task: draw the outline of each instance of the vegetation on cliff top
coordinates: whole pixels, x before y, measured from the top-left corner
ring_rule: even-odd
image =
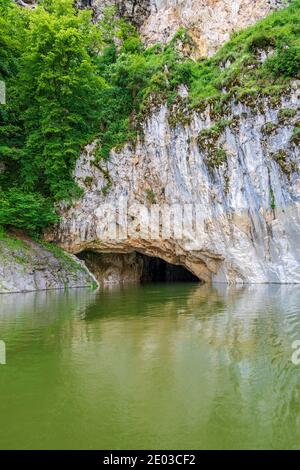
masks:
[[[135,139],[138,129],[138,123],[151,103],[166,100],[170,105],[175,100],[179,84],[185,84],[189,90],[189,106],[203,109],[209,102],[217,109],[224,108],[231,99],[250,101],[252,97],[265,96],[277,97],[288,88],[292,78],[300,78],[300,0],[294,0],[291,6],[275,13],[246,30],[234,34],[229,42],[212,58],[196,61],[183,57],[180,44],[191,41],[184,30],[180,30],[167,46],[156,45],[149,48],[143,46],[135,29],[123,20],[115,19],[113,9],[108,9],[100,24],[92,24],[90,11],[76,11],[71,0],[44,0],[33,10],[20,8],[10,0],[0,0],[0,80],[5,80],[7,87],[7,105],[0,105],[0,225],[37,232],[58,219],[53,206],[57,200],[75,198],[81,192],[72,179],[72,174],[77,157],[85,144],[95,138],[99,138],[98,158],[108,158],[111,149],[121,147],[126,141]]]

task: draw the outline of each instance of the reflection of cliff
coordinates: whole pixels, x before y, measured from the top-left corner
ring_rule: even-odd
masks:
[[[186,335],[199,336],[215,348],[226,348],[236,359],[257,354],[258,339],[262,329],[266,334],[271,347],[274,338],[280,335],[283,342],[288,344],[298,337],[297,326],[300,334],[300,319],[298,323],[297,307],[300,303],[300,289],[293,286],[254,286],[235,288],[220,284],[213,287],[195,284],[150,284],[143,286],[116,286],[104,289],[97,292],[84,289],[78,289],[66,292],[58,291],[5,295],[0,296],[0,316],[1,328],[14,326],[26,327],[26,321],[30,321],[30,326],[38,328],[43,325],[48,325],[59,319],[76,324],[81,336],[85,329],[93,336],[109,334],[112,323],[120,326],[127,321],[132,328],[142,323],[140,331],[142,338],[137,337],[138,342],[143,342],[146,337],[158,343],[161,332],[167,344],[165,333],[168,332],[170,342],[172,335]],[[101,327],[94,330],[95,321]],[[278,342],[273,347],[278,351]],[[60,326],[66,327],[63,321]]]
[[[300,319],[299,315],[300,289],[289,286],[273,286],[257,288],[253,287],[237,290],[224,289],[221,293],[226,307],[209,318],[204,311],[201,317],[201,330],[218,358],[211,370],[215,377],[214,394],[212,398],[207,430],[217,436],[214,444],[216,448],[225,448],[233,442],[244,442],[247,448],[265,448],[267,441],[267,446],[273,448],[298,448],[300,435],[299,418],[299,396],[300,391],[299,372],[291,362],[291,342],[300,335]],[[192,301],[192,305],[198,305],[202,291],[198,291]]]
[[[291,342],[300,332],[300,321],[298,317],[298,306],[300,302],[300,288],[284,286],[263,286],[255,288],[228,289],[223,287],[212,289],[207,286],[193,287],[186,291],[177,287],[166,291],[163,296],[160,289],[153,286],[148,289],[106,291],[101,303],[90,305],[87,311],[86,320],[83,324],[87,343],[93,343],[93,352],[97,357],[97,374],[109,378],[110,393],[119,400],[133,400],[130,406],[137,407],[137,416],[149,415],[152,401],[158,404],[153,412],[158,422],[172,420],[172,405],[179,395],[178,415],[183,423],[189,423],[190,429],[187,435],[183,434],[183,442],[201,429],[209,429],[210,441],[206,443],[204,434],[200,444],[205,448],[231,448],[234,442],[242,442],[245,446],[278,447],[287,445],[289,423],[294,425],[295,433],[295,444],[300,430],[294,413],[298,408],[296,397],[299,392],[298,371],[290,362]],[[81,342],[73,341],[74,361],[78,359],[78,352],[83,350]],[[88,373],[93,374],[94,362],[88,353],[83,363],[88,364]],[[77,387],[80,376],[80,370],[75,373]],[[81,384],[83,395],[87,385]],[[195,415],[191,425],[191,413]],[[272,428],[271,421],[278,427]]]
[[[29,377],[43,398],[43,403],[54,412],[51,420],[64,419],[66,411],[72,413],[73,425],[90,429],[88,444],[80,434],[80,442],[70,437],[70,445],[99,447],[99,425],[101,428],[101,446],[110,448],[117,444],[125,447],[133,437],[138,447],[143,447],[146,437],[152,448],[158,448],[162,438],[174,448],[194,448],[281,447],[298,446],[300,434],[299,415],[299,369],[291,363],[291,342],[300,336],[299,306],[300,302],[300,288],[296,286],[263,286],[234,288],[176,284],[150,284],[145,286],[115,287],[94,292],[83,290],[12,295],[0,297],[0,324],[1,338],[7,341],[11,368],[3,369],[20,392]],[[6,401],[15,412],[15,401],[6,395]],[[15,370],[21,379],[15,384]]]
[[[18,356],[19,352],[26,344],[30,338],[36,337],[36,343],[41,342],[57,344],[59,342],[60,328],[64,325],[69,324],[71,328],[68,335],[70,337],[74,334],[73,327],[78,330],[75,319],[79,320],[82,314],[83,316],[89,304],[94,301],[96,294],[94,290],[78,288],[66,291],[60,290],[56,290],[0,295],[0,338],[6,341],[11,355]],[[49,328],[59,332],[49,338]]]

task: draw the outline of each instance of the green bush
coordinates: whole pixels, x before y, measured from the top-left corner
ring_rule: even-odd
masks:
[[[266,66],[274,76],[283,76],[289,78],[300,78],[300,45],[291,45],[280,49],[271,57],[270,57],[266,63]]]
[[[57,222],[58,218],[54,211],[52,202],[37,193],[25,193],[18,189],[14,188],[4,193],[0,191],[0,226],[15,227],[36,233],[39,232],[50,224]]]
[[[248,42],[248,47],[249,51],[254,53],[258,51],[259,50],[266,50],[271,47],[275,47],[275,42],[274,37],[262,33],[258,33],[258,34],[251,37],[250,38]]]

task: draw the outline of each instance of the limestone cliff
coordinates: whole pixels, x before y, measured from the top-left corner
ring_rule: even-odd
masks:
[[[186,28],[195,45],[194,57],[212,55],[223,44],[229,39],[231,33],[253,24],[274,10],[286,6],[290,0],[74,0],[78,8],[92,8],[96,22],[101,17],[105,8],[114,7],[118,15],[127,19],[137,26],[145,44],[167,43],[181,27]],[[31,6],[38,2],[35,0],[14,0],[22,6]]]
[[[46,238],[73,253],[94,251],[100,253],[101,263],[93,268],[101,280],[136,280],[141,274],[140,258],[135,253],[160,258],[175,265],[183,266],[202,280],[233,283],[300,283],[300,252],[298,248],[300,237],[299,203],[300,193],[299,164],[299,83],[294,81],[289,91],[281,89],[281,98],[273,96],[277,101],[248,94],[228,95],[225,109],[219,112],[206,101],[205,105],[191,108],[188,98],[189,91],[184,86],[179,86],[177,99],[170,109],[164,102],[166,96],[155,97],[142,122],[138,122],[140,132],[136,142],[111,151],[108,161],[99,159],[96,153],[102,144],[98,139],[86,147],[77,162],[74,177],[83,190],[83,196],[73,203],[59,204],[58,209],[62,217],[60,224],[46,233]],[[119,14],[135,23],[146,43],[167,42],[181,26],[185,26],[196,45],[193,56],[210,55],[227,40],[231,32],[252,24],[273,10],[288,4],[285,0],[148,0],[139,1],[105,0],[100,2],[92,1],[77,1],[78,7],[93,7],[95,20],[101,16],[105,6],[115,5]],[[160,208],[167,205],[175,207],[172,215],[173,231],[168,237],[164,236]],[[263,62],[272,51],[272,45],[264,50],[258,49],[254,62],[239,70],[240,75]],[[176,218],[181,211],[191,221],[178,238],[179,223]],[[220,73],[232,65],[228,58],[218,65]],[[125,200],[128,208],[125,220],[119,203]],[[222,96],[226,94],[226,85],[219,83],[218,93]],[[116,220],[117,234],[106,234]],[[155,221],[158,228],[157,236],[149,238],[149,232],[154,231]],[[86,259],[91,266],[95,265],[92,255],[87,254]],[[158,207],[157,219],[151,219],[154,206]],[[102,211],[105,204],[110,206],[110,212]],[[116,235],[126,230],[126,236],[121,237]],[[143,210],[137,211],[137,204],[143,205]],[[130,115],[130,120],[134,121],[136,116]]]
[[[254,23],[276,9],[287,5],[288,0],[138,0],[79,0],[78,5],[87,6],[94,8],[96,18],[100,17],[105,7],[114,6],[119,14],[133,22],[139,29],[142,37],[147,44],[164,43],[170,41],[179,28],[185,27],[196,44],[196,56],[205,56],[213,54],[220,46],[228,40],[232,32],[246,27]]]
[[[283,6],[287,2],[280,0],[153,0],[152,5],[151,13],[141,28],[141,32],[146,42],[150,43],[161,42],[168,42],[180,27],[185,27],[197,46],[198,55],[204,56],[211,55],[224,43],[228,40],[232,32],[246,27],[254,23],[269,14],[272,10]]]
[[[154,110],[144,122],[142,135],[135,146],[127,145],[120,152],[113,151],[108,163],[99,167],[94,164],[95,143],[88,146],[77,162],[75,177],[84,191],[83,197],[71,207],[65,206],[61,208],[63,219],[60,225],[48,236],[68,250],[75,253],[84,250],[125,253],[137,251],[150,256],[157,256],[171,263],[183,265],[203,280],[222,281],[231,283],[248,282],[300,283],[300,213],[299,143],[293,137],[294,128],[299,122],[299,84],[295,81],[290,91],[276,106],[265,100],[259,103],[233,103],[225,118],[212,116],[210,107],[201,112],[185,113],[183,122],[177,109],[184,113],[184,98],[171,110],[163,105]],[[154,204],[192,204],[196,207],[199,232],[196,238],[187,231],[179,241],[174,236],[167,239],[149,239],[144,231],[147,215],[131,212],[128,224],[134,226],[133,235],[123,239],[104,239],[98,236],[98,230],[107,224],[107,216],[97,209],[105,203],[110,203],[118,213],[118,202],[122,197],[127,199],[130,207],[137,203],[143,203],[148,210]],[[125,222],[118,220],[119,228]]]

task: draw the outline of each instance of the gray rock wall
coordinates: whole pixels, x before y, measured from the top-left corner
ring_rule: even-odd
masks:
[[[46,247],[40,244],[27,239],[22,239],[14,237],[1,237],[0,242],[0,293],[25,292],[30,291],[52,289],[61,289],[77,287],[92,287],[97,282],[94,278],[88,271],[83,262],[80,262],[76,257],[63,252],[55,247],[54,248]]]
[[[204,141],[199,147],[199,137],[215,123],[208,108],[203,114],[193,113],[185,124],[176,123],[175,112],[162,105],[144,121],[143,134],[135,146],[126,145],[121,152],[112,152],[104,171],[93,164],[95,143],[88,146],[76,164],[75,177],[85,191],[83,197],[71,207],[61,206],[62,222],[48,237],[54,240],[69,251],[76,252],[86,249],[110,252],[139,252],[151,256],[157,256],[171,263],[183,265],[203,280],[236,283],[300,283],[300,188],[299,165],[300,159],[299,144],[292,139],[295,123],[299,122],[300,114],[299,83],[294,83],[292,92],[283,98],[279,106],[273,107],[266,101],[253,109],[243,104],[232,104],[231,111],[226,117],[227,123],[212,145]],[[149,239],[144,231],[147,220],[147,213],[131,213],[128,221],[129,235],[125,239],[99,236],[99,229],[109,225],[109,217],[99,211],[99,207],[108,204],[118,213],[118,200],[126,198],[130,206],[142,203],[148,212],[154,204],[193,204],[197,210],[197,236],[187,230],[179,241],[173,234],[170,238]],[[215,150],[221,150],[221,162],[215,163]],[[107,192],[105,174],[108,170],[111,185]],[[123,221],[118,219],[118,225],[122,228]]]
[[[163,43],[169,42],[180,27],[186,28],[195,43],[194,56],[201,56],[212,55],[223,44],[228,40],[232,32],[249,26],[267,15],[272,11],[288,4],[289,0],[79,0],[78,4],[82,6],[90,6],[94,9],[96,19],[101,18],[104,8],[108,6],[114,6],[119,15],[129,20],[138,27],[146,44]]]

